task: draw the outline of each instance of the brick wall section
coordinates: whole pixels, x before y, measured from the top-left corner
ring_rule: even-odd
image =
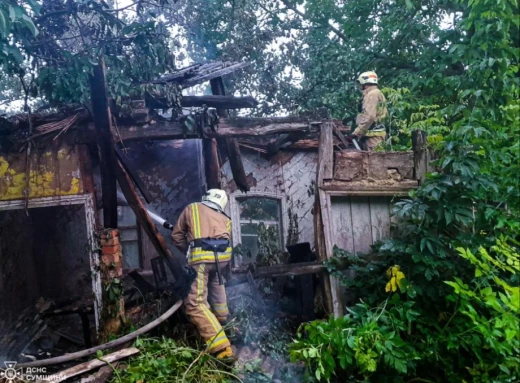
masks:
[[[111,287],[119,286],[122,290],[121,279],[123,272],[123,255],[119,237],[119,231],[115,229],[105,229],[100,234],[101,253],[100,266],[101,277],[103,289],[103,308],[101,314],[101,324],[99,333],[101,342],[105,342],[109,339],[110,335],[118,334],[125,317],[124,304],[122,293],[118,299],[114,299],[107,290],[107,286],[114,285]]]
[[[105,231],[101,233],[100,237],[102,249],[101,262],[107,270],[107,277],[111,278],[117,278],[121,277],[123,273],[122,264],[122,247],[120,243],[119,236],[119,231],[115,229],[111,229]]]
[[[242,157],[246,174],[252,181],[251,193],[267,193],[274,194],[285,200],[286,209],[283,213],[284,229],[284,237],[286,241],[288,237],[289,208],[297,217],[298,242],[310,242],[312,248],[314,244],[313,210],[317,160],[317,153],[308,152],[290,153],[286,152],[270,160],[263,158],[256,154],[242,152]],[[230,164],[226,162],[222,168],[222,184],[224,189],[236,196],[247,196],[236,190],[231,174]]]

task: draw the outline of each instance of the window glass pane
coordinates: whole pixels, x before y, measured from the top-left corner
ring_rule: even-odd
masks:
[[[281,249],[281,235],[280,230],[281,226],[280,211],[280,201],[272,198],[252,197],[250,198],[242,198],[238,199],[240,219],[240,226],[243,262],[248,263],[256,260],[260,252],[270,249]]]
[[[118,206],[117,211],[118,209],[118,226],[122,227],[127,226],[135,226],[136,224],[136,219],[135,215],[132,210],[129,206]]]
[[[258,224],[254,223],[241,223],[241,232],[242,236],[247,235],[253,235],[256,237],[258,234]]]
[[[267,198],[247,198],[245,199],[239,199],[240,219],[243,220],[258,220],[279,221],[280,212],[279,205],[279,201],[275,199]]]
[[[133,228],[131,229],[120,228],[119,230],[120,232],[120,237],[121,241],[137,241],[138,239],[138,230]]]
[[[258,237],[256,236],[242,236],[241,238],[242,248],[244,259],[247,264],[250,261],[254,261],[256,258],[258,254]]]
[[[123,265],[124,269],[140,268],[139,257],[139,244],[136,240],[131,242],[126,242],[122,243],[123,251]]]

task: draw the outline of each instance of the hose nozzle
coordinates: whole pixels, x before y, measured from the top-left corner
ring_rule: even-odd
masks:
[[[174,228],[174,226],[172,224],[167,221],[166,220],[163,224],[163,225],[166,229],[173,230]]]

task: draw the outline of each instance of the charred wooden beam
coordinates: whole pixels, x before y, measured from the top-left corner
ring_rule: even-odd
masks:
[[[325,271],[328,269],[320,262],[300,262],[302,263],[284,264],[274,265],[272,266],[258,267],[252,276],[256,279],[267,278],[285,277],[294,276],[313,274]],[[233,278],[226,283],[226,288],[244,283],[249,282],[248,275],[239,275],[239,273],[234,273]]]
[[[320,272],[325,270],[325,266],[320,262],[301,262],[303,263],[283,264],[263,267],[259,267],[254,275],[257,278],[273,277],[290,276],[294,276],[310,274]]]
[[[259,102],[250,96],[242,97],[229,96],[213,95],[205,95],[203,96],[182,96],[181,106],[185,107],[201,107],[204,105],[219,109],[233,109],[256,108]],[[147,107],[157,109],[168,108],[166,98],[146,97],[146,103]]]
[[[56,378],[48,381],[60,382],[64,381],[76,376],[83,374],[87,372],[129,357],[139,353],[139,349],[133,347],[129,347],[104,356],[98,359],[94,359],[90,361],[82,363],[68,369],[60,371],[56,374]]]
[[[255,119],[247,118],[221,118],[216,132],[209,128],[204,128],[204,138],[235,138],[253,136],[261,136],[273,134],[296,133],[313,133],[319,131],[319,123],[300,118],[259,118]],[[200,138],[196,133],[190,133],[185,131],[179,122],[172,122],[164,120],[145,125],[119,126],[119,130],[112,132],[117,141],[148,140],[162,140]]]
[[[100,157],[100,165],[101,173],[104,228],[117,228],[118,215],[117,214],[117,190],[115,173],[116,155],[114,150],[113,143],[110,111],[108,105],[107,87],[106,83],[105,66],[103,59],[101,59],[99,64],[94,67],[93,74],[90,78],[91,97],[93,117]]]
[[[197,64],[184,68],[173,74],[164,76],[152,82],[157,84],[171,82],[175,82],[181,85],[184,89],[234,72],[250,65],[250,62],[226,62],[218,61],[206,64]]]
[[[167,260],[167,264],[172,266],[172,272],[177,281],[183,275],[183,267],[178,259],[173,256],[164,239],[146,210],[136,191],[129,175],[119,160],[117,163],[117,179],[126,200],[133,211],[139,224],[140,224],[152,243],[157,252]]]
[[[204,168],[205,168],[206,185],[208,190],[215,188],[220,189],[220,164],[219,160],[217,142],[215,138],[205,138],[202,140],[203,148]]]
[[[211,80],[218,79],[225,75],[232,73],[238,70],[246,67],[251,64],[248,62],[244,62],[240,63],[235,63],[218,70],[210,71],[206,74],[201,74],[187,80],[182,83],[182,87],[185,89],[202,83],[206,81]]]
[[[241,156],[239,144],[237,140],[232,138],[226,138],[226,142],[228,154],[228,157],[234,180],[237,186],[242,192],[246,192],[250,190],[250,186],[248,185],[247,178]],[[213,95],[225,95],[225,91],[223,81],[221,77],[213,77],[210,82]],[[227,117],[227,111],[220,109],[218,111],[220,117]]]
[[[147,203],[151,203],[152,199],[151,195],[146,188],[143,182],[137,173],[128,163],[128,161],[125,155],[119,147],[115,146],[116,155],[121,162],[127,172],[128,173],[139,190]]]
[[[336,135],[343,145],[345,149],[349,147],[349,144],[342,132],[335,126],[334,125],[333,130],[334,134]]]

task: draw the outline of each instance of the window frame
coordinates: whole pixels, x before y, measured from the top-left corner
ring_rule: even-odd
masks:
[[[241,224],[239,203],[240,199],[257,198],[266,198],[275,200],[279,203],[280,209],[280,231],[281,251],[285,250],[287,227],[287,221],[286,216],[287,212],[286,205],[286,199],[284,195],[266,192],[249,192],[245,194],[239,192],[230,194],[230,216],[232,220],[232,240],[233,248],[241,243]],[[261,221],[265,223],[270,221]]]

